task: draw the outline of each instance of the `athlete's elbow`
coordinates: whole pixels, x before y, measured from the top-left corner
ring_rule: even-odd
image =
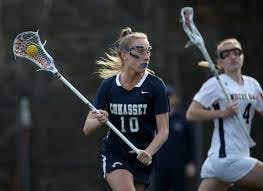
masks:
[[[169,128],[167,127],[168,128],[163,128],[158,130],[157,136],[161,139],[163,143],[167,141],[169,133]]]
[[[86,125],[83,127],[83,132],[86,136],[87,135],[89,134],[89,130]]]
[[[95,125],[94,124],[94,118],[93,120],[90,116],[90,113],[89,113],[86,119],[83,129],[83,133],[86,135],[88,135],[93,131],[94,127],[96,124],[95,122]]]
[[[88,123],[88,120],[87,120],[83,128],[83,132],[85,135],[89,135],[92,131],[93,128],[92,128],[91,124]]]
[[[169,130],[170,129],[166,130],[165,139],[165,143],[168,139],[169,135]]]
[[[166,129],[163,129],[162,133],[164,143],[165,142],[166,142],[168,138],[169,134],[169,128],[165,128]]]
[[[193,111],[189,109],[188,109],[186,113],[186,120],[189,121],[196,121],[197,120],[195,116]]]

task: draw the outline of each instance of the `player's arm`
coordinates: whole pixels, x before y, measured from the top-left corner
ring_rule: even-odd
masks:
[[[163,144],[168,138],[169,130],[169,120],[168,113],[164,113],[160,114],[157,114],[156,117],[157,133],[155,137],[154,138],[151,143],[145,150],[147,152],[152,156],[158,151]]]
[[[155,113],[156,124],[157,130],[155,137],[145,150],[148,153],[152,156],[158,151],[163,144],[168,138],[169,130],[169,113],[168,115],[169,107],[169,102],[168,100],[166,87],[163,81],[159,80],[156,84],[156,89],[154,101]]]
[[[152,156],[159,150],[163,143],[167,140],[169,132],[169,129],[168,124],[169,126],[168,117],[168,113],[165,113],[161,114],[157,114],[156,117],[157,129],[158,131],[156,135],[148,147],[144,150],[140,150],[139,154],[137,155],[137,159],[141,162],[146,165],[150,165],[152,161]]]
[[[208,110],[203,107],[200,103],[194,100],[193,100],[188,109],[186,113],[186,117],[188,121],[203,121],[210,120],[216,118],[222,118],[229,117],[237,113],[238,111],[238,107],[237,102],[234,102],[230,105],[224,109],[216,110]]]
[[[90,111],[87,116],[86,119],[83,129],[83,132],[87,135],[94,131],[96,128],[107,122],[108,118],[108,112],[104,110],[98,110],[99,112],[94,111]]]
[[[97,127],[101,126],[103,123],[107,122],[108,118],[108,112],[104,110],[101,109],[106,108],[107,102],[107,90],[109,87],[105,80],[103,80],[98,89],[95,100],[94,105],[94,106],[99,109],[97,111],[93,110],[90,111],[87,116],[86,119],[83,129],[83,132],[87,135],[94,131]]]
[[[162,80],[158,80],[160,81],[155,82],[156,87],[153,92],[155,94],[154,99],[155,114],[157,130],[157,133],[152,141],[145,150],[141,150],[141,152],[137,155],[137,159],[144,164],[148,165],[150,164],[152,160],[152,156],[157,152],[162,145],[167,139],[168,138],[169,130],[168,104],[168,100],[165,86]]]

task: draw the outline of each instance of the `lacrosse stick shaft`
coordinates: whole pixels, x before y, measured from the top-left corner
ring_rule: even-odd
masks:
[[[92,110],[96,110],[94,111],[99,112],[83,95],[66,79],[60,74],[58,73],[57,75],[60,80],[74,93],[86,104],[88,105],[88,107]],[[138,154],[139,154],[139,149],[134,146],[118,129],[109,121],[106,122],[106,123],[121,139],[134,151]]]
[[[194,44],[199,48],[203,55],[206,60],[208,61],[210,70],[214,73],[217,80],[228,102],[230,103],[232,102],[221,81],[219,77],[219,75],[205,47],[203,38],[202,36],[196,27],[193,21],[193,17],[194,13],[193,8],[189,7],[184,7],[181,11],[182,21],[184,30],[188,36],[190,40],[191,41],[187,43],[187,47],[188,47],[193,44]],[[250,146],[254,146],[256,145],[252,138],[251,137],[248,130],[247,129],[240,116],[240,111],[238,111],[238,114],[234,116],[236,117],[240,125],[242,130],[249,141]]]

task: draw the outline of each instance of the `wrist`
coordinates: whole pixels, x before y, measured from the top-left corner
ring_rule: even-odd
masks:
[[[224,116],[224,110],[216,110],[216,118],[223,118]]]
[[[147,150],[147,148],[145,151],[148,155],[152,157],[154,154],[151,150]]]

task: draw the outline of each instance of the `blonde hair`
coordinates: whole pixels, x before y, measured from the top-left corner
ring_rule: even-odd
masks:
[[[123,62],[120,56],[121,51],[126,51],[128,50],[131,43],[132,43],[133,39],[138,39],[143,38],[147,39],[148,38],[146,34],[141,32],[132,32],[131,27],[127,27],[123,29],[122,28],[119,38],[115,43],[115,48],[111,49],[110,49],[109,53],[105,52],[105,57],[102,57],[98,60],[96,62],[100,67],[96,73],[100,78],[106,79],[111,77],[120,73],[123,67]],[[147,69],[150,73],[154,73],[153,71],[147,68]]]
[[[227,38],[229,39],[225,39],[219,42],[217,46],[217,55],[219,55],[220,50],[224,45],[229,43],[232,44],[237,44],[238,45],[240,49],[242,49],[241,44],[236,38]]]

